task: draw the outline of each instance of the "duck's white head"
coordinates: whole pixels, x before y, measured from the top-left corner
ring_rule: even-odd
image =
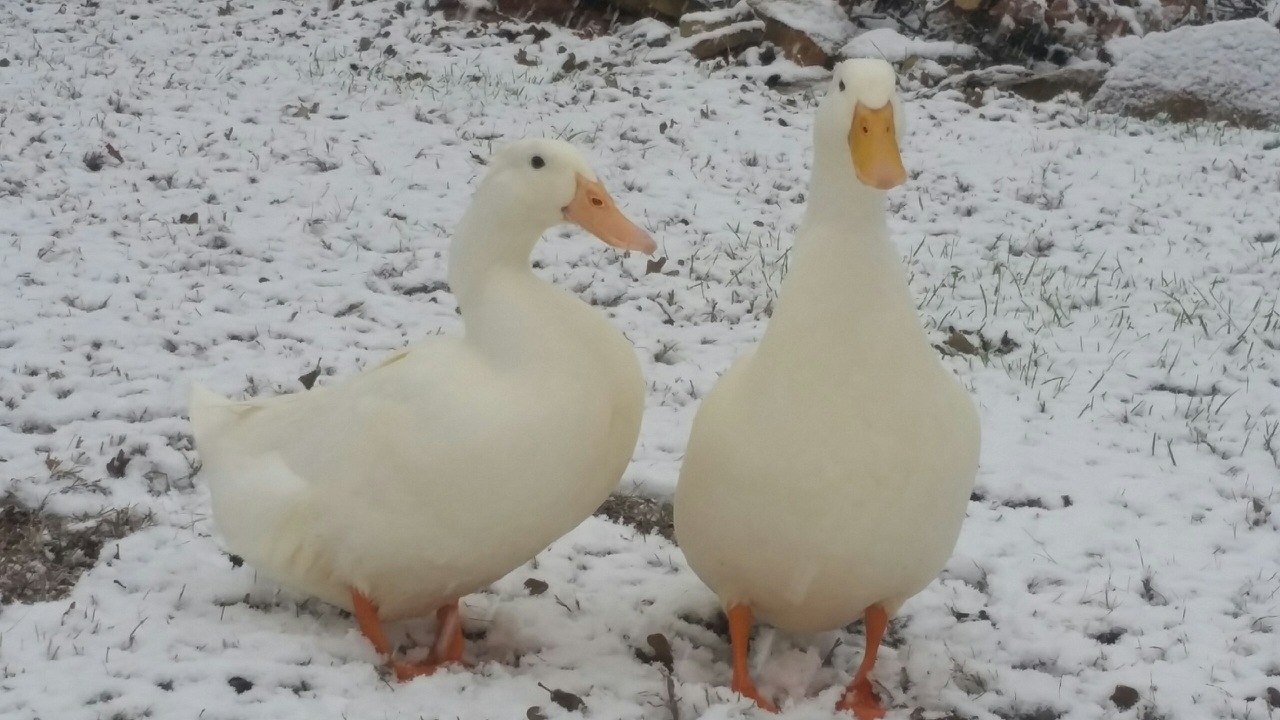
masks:
[[[580,153],[570,143],[549,139],[526,139],[511,143],[493,156],[480,190],[489,206],[483,211],[504,214],[526,223],[539,234],[564,222],[575,223],[609,245],[622,250],[634,250],[650,254],[656,250],[656,245],[648,233],[631,222],[620,210]]]
[[[891,64],[879,59],[855,59],[842,62],[835,67],[828,93],[820,104],[815,122],[815,151],[844,154],[842,147],[846,144],[857,181],[870,188],[883,191],[901,185],[907,179],[899,151],[905,121],[896,89],[896,76]]]

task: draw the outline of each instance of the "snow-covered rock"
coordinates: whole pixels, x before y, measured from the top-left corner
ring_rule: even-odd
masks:
[[[757,19],[746,0],[741,1],[729,7],[718,9],[686,13],[679,19],[679,32],[682,37],[690,37],[698,34],[723,28],[734,24]]]
[[[778,46],[787,58],[800,65],[822,65],[832,59],[856,32],[856,28],[850,20],[846,11],[834,0],[751,0],[750,6],[766,23],[766,39]]]
[[[737,50],[750,45],[757,45],[763,41],[765,36],[765,25],[762,21],[751,19],[699,32],[681,41],[679,47],[687,47],[690,53],[699,59],[707,59]]]
[[[840,52],[841,57],[856,58],[864,57],[881,58],[892,63],[898,63],[912,56],[928,59],[966,59],[975,56],[977,52],[975,48],[969,45],[948,41],[933,41],[907,37],[890,28],[878,28],[861,33],[844,45]]]
[[[1172,31],[1117,39],[1106,46],[1117,62],[1092,102],[1094,109],[1146,118],[1165,115],[1175,120],[1205,119],[1262,128],[1280,123],[1280,84],[1275,80],[1280,71],[1280,30],[1257,18],[1195,27],[1184,27]]]

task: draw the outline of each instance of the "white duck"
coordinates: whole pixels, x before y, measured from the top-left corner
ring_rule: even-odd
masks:
[[[795,256],[767,331],[757,348],[733,366],[707,396],[695,418],[675,497],[676,536],[692,568],[718,595],[729,616],[733,657],[733,688],[771,711],[774,707],[758,693],[747,671],[747,647],[753,616],[792,632],[815,632],[841,628],[863,616],[868,644],[864,660],[838,706],[864,719],[884,716],[868,677],[889,617],[938,575],[954,549],[977,469],[980,435],[975,407],[960,383],[942,365],[922,327],[886,221],[886,191],[906,181],[898,147],[904,123],[891,66],[880,60],[851,60],[838,65],[814,123],[814,157],[809,202],[795,244]]]
[[[578,299],[536,278],[529,267],[530,250],[543,232],[568,220],[617,248],[653,253],[654,240],[625,218],[577,150],[558,140],[523,140],[497,154],[460,223],[451,250],[449,280],[463,314],[465,335],[423,341],[340,384],[275,398],[233,403],[197,385],[192,391],[190,414],[217,525],[231,550],[280,583],[354,612],[361,629],[401,679],[432,672],[443,663],[460,661],[463,647],[456,600],[501,578],[588,517],[617,485],[635,447],[646,389],[633,347],[603,316]],[[417,665],[394,661],[380,622],[435,612],[441,623],[430,659]]]

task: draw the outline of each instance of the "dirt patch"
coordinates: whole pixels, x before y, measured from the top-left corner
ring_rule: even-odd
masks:
[[[595,514],[606,518],[614,522],[632,527],[644,534],[656,532],[668,540],[675,543],[673,505],[668,501],[642,496],[613,494],[597,510]]]
[[[0,499],[0,604],[41,602],[61,599],[68,594],[80,575],[95,564],[104,544],[123,537],[149,523],[149,517],[141,517],[127,510],[111,510],[95,516],[63,517],[22,505],[10,496]]]

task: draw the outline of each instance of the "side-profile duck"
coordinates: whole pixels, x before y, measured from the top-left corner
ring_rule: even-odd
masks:
[[[865,720],[885,714],[869,679],[888,620],[939,574],[955,547],[977,469],[980,443],[979,419],[969,394],[944,366],[921,325],[898,251],[888,236],[885,192],[907,180],[899,150],[904,121],[891,66],[881,60],[851,60],[838,65],[813,123],[814,153],[809,201],[795,242],[794,256],[775,311],[760,343],[720,379],[696,413],[675,496],[676,537],[694,571],[718,596],[729,617],[733,661],[732,688],[769,710],[775,707],[759,693],[747,671],[748,641],[754,617],[792,632],[829,631],[865,619],[866,655],[838,705]]]
[[[524,563],[589,516],[617,485],[637,443],[646,388],[633,346],[597,310],[532,274],[528,256],[539,237],[552,226],[573,222],[615,248],[653,253],[655,241],[622,214],[579,152],[565,142],[538,139],[517,141],[495,155],[459,225],[450,250],[448,278],[461,310],[466,333],[423,341],[340,383],[290,395],[234,402],[196,385],[190,397],[190,416],[217,527],[231,550],[278,583],[352,611],[361,630],[401,680],[428,673],[463,656],[458,599],[483,588]],[[417,664],[393,660],[382,622],[436,613],[440,627],[429,659]]]

